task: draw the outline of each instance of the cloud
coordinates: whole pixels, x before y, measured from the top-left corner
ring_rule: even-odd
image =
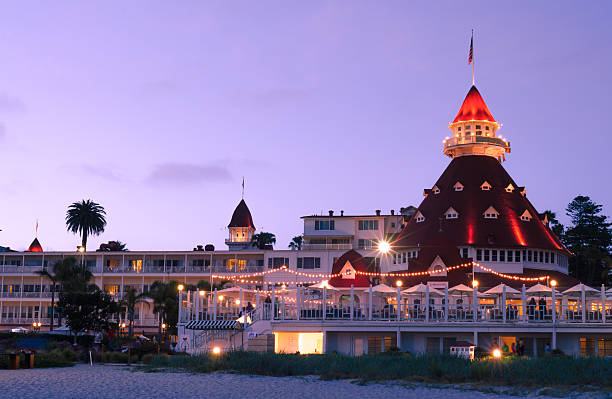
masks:
[[[227,168],[220,166],[207,166],[184,163],[165,163],[157,165],[145,180],[146,183],[153,184],[187,185],[205,182],[224,182],[233,180],[231,174]]]
[[[24,103],[20,99],[10,96],[5,93],[0,93],[0,112],[11,113],[17,113],[26,111],[26,107]]]
[[[115,173],[115,172],[108,168],[104,167],[84,164],[79,166],[83,172],[92,176],[115,182],[123,181],[124,179]]]

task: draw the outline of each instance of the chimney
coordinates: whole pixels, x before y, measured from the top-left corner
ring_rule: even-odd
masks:
[[[394,215],[395,214],[395,210],[392,209],[390,212],[391,215]]]
[[[329,216],[333,216],[334,212],[333,210],[329,210]]]
[[[377,210],[375,211],[376,215],[376,216],[380,216],[381,214],[381,210]]]
[[[340,216],[344,216],[344,212],[342,209],[340,212]]]

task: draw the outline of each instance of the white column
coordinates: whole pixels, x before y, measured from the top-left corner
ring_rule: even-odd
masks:
[[[323,287],[322,302],[322,319],[325,320],[326,318],[326,307],[327,295],[327,291],[325,287]],[[324,341],[325,339],[325,331],[324,333]],[[324,352],[325,354],[325,351]]]
[[[397,305],[397,319],[398,321],[401,320],[401,288],[399,287],[397,287],[396,299]]]
[[[281,290],[281,320],[284,320],[285,316],[285,294],[283,290]]]
[[[327,353],[327,332],[325,330],[322,332],[323,336],[323,341],[322,346],[323,346],[322,350],[323,354]]]
[[[448,285],[446,285],[444,291],[444,318],[445,322],[448,321],[448,313],[449,309],[448,302],[449,301],[448,294]]]
[[[351,314],[350,315],[350,319],[353,320],[354,310],[354,287],[351,283],[350,292],[350,310]]]
[[[556,350],[557,348],[557,334],[555,328],[553,327],[552,335],[552,339],[551,348],[552,350]]]
[[[527,319],[526,298],[526,288],[524,283],[522,286],[521,294],[522,296],[522,304],[523,310],[522,308],[523,314],[523,321],[526,321]]]
[[[398,327],[397,333],[396,344],[397,346],[400,350],[400,352],[402,347],[401,338],[401,332],[399,328]]]
[[[584,285],[582,285],[581,292],[581,297],[582,317],[582,322],[585,323],[586,321],[586,295],[584,287]]]
[[[368,320],[372,320],[372,315],[373,297],[372,286],[370,283],[368,295],[369,299],[368,316]]]
[[[296,285],[296,319],[299,320],[300,320],[301,314],[301,287],[300,287]]]
[[[473,339],[474,343],[473,341],[474,346],[478,347],[478,331],[476,330],[474,330],[473,335],[474,338]]]
[[[502,299],[501,309],[502,315],[502,319],[505,324],[506,320],[506,316],[507,318],[506,311],[506,286],[504,283],[503,288],[501,301]]]
[[[218,296],[218,292],[216,288],[214,289],[213,302],[213,320],[217,321],[217,308]]]
[[[475,322],[477,321],[478,313],[477,293],[477,286],[474,286],[473,284],[473,299],[472,303],[473,317],[473,321]]]
[[[430,297],[429,286],[427,283],[426,287],[425,298],[425,321],[427,322],[429,321],[430,307]]]
[[[270,320],[274,320],[275,314],[275,288],[276,287],[272,286],[271,293],[271,308],[270,312],[271,316],[270,315]]]
[[[256,303],[255,307],[256,311],[258,314],[260,319],[262,318],[263,312],[261,311],[260,296],[260,292],[258,289],[256,292]]]
[[[195,309],[196,315],[195,320],[198,321],[200,320],[200,298],[201,298],[199,294],[200,294],[200,290],[198,289],[194,292],[196,293],[195,298]]]
[[[553,285],[551,290],[552,304],[552,319],[553,325],[556,321],[556,308],[557,310],[556,303],[556,287],[554,286]],[[556,334],[553,333],[553,337],[556,341]]]
[[[602,311],[602,323],[606,323],[606,295],[605,286],[606,285],[602,284],[601,289],[601,294],[602,308],[601,313]]]
[[[182,320],[183,307],[182,302],[182,292],[180,291],[178,292],[179,308],[179,314],[178,319],[180,323]]]
[[[243,302],[243,291],[242,287],[240,287],[239,296],[239,303],[240,301],[239,308],[239,313],[241,308],[242,309],[244,307]]]

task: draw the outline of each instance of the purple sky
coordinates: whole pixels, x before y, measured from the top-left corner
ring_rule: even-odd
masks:
[[[196,244],[212,243],[223,250],[230,215],[240,199],[242,175],[246,177],[246,198],[257,228],[276,233],[280,249],[303,230],[299,216],[335,209],[358,214],[420,204],[423,188],[433,185],[450,160],[442,155],[442,141],[471,83],[471,69],[467,64],[470,29],[474,26],[477,86],[513,148],[505,167],[540,211],[550,208],[560,214],[575,195],[587,194],[612,214],[612,191],[609,155],[612,141],[606,118],[612,107],[611,2],[513,2],[490,9],[485,2],[393,2],[272,2],[139,2],[19,2],[3,5],[0,20],[0,244],[23,250],[33,238],[36,219],[40,221],[39,238],[45,250],[73,250],[80,241],[63,227],[67,204],[88,197],[102,204],[108,212],[107,232],[90,240],[90,249],[108,240],[121,239],[130,249],[189,250]]]

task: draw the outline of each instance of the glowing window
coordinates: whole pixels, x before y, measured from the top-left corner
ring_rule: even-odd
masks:
[[[417,223],[423,222],[425,219],[424,215],[419,211],[415,216],[415,219]]]
[[[506,192],[511,193],[514,191],[514,186],[511,184],[509,184],[505,189]]]
[[[489,219],[497,219],[499,215],[499,211],[498,213],[491,205],[484,213],[484,218]]]
[[[455,191],[462,191],[464,187],[460,182],[456,182],[454,186],[453,187]]]
[[[525,210],[523,214],[520,217],[521,220],[524,221],[530,221],[532,218],[531,214],[526,210]]]
[[[487,191],[491,190],[492,186],[486,181],[480,186],[481,190],[486,191]]]
[[[451,207],[444,213],[446,219],[457,219],[458,217],[458,212]]]
[[[432,191],[434,194],[438,194],[440,193],[440,189],[436,186],[435,185],[432,189]]]

